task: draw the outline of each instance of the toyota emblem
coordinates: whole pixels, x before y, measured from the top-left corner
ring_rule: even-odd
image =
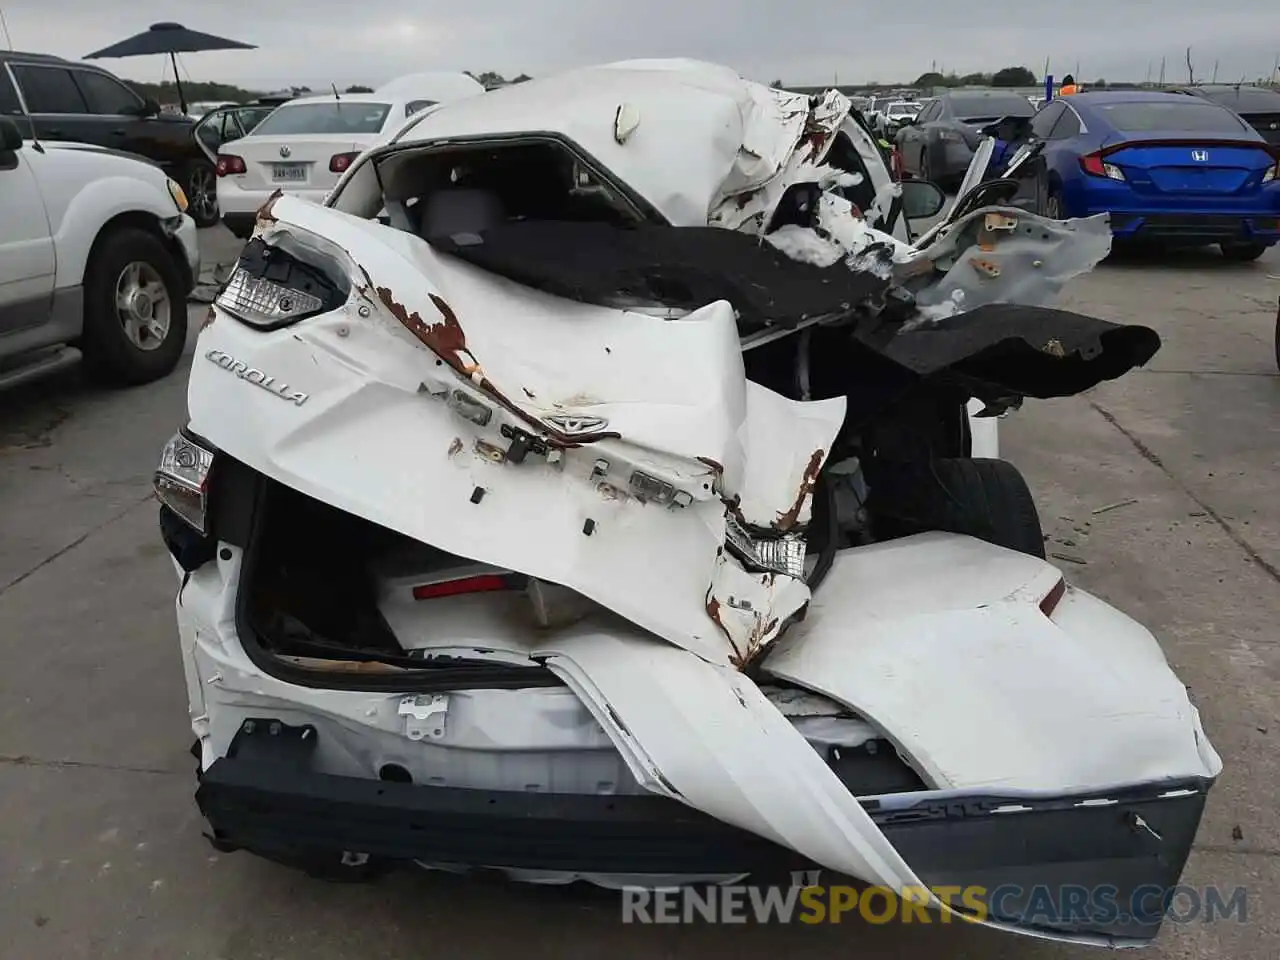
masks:
[[[291,154],[291,148],[287,145],[282,145],[279,150],[279,153],[282,158],[288,158]]]

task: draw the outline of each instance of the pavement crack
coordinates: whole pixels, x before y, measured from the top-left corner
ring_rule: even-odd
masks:
[[[26,571],[18,575],[0,588],[0,596],[74,549],[102,530],[116,522],[141,505],[153,499],[154,494],[150,492],[145,496],[132,502],[123,509],[48,556]]]
[[[1095,401],[1089,400],[1090,406],[1114,428],[1124,436],[1142,457],[1166,475],[1183,493],[1200,507],[1247,556],[1275,582],[1280,583],[1280,569],[1259,554],[1252,544],[1210,504],[1198,495],[1169,469],[1158,456],[1135,435],[1120,423],[1117,417]]]
[[[1191,846],[1194,851],[1206,853],[1265,857],[1280,857],[1280,850],[1259,847],[1221,844],[1202,844],[1196,843]]]
[[[1268,371],[1238,371],[1204,370],[1164,369],[1154,369],[1144,368],[1131,372],[1145,374],[1170,374],[1196,376],[1256,377],[1269,378],[1275,378],[1278,374]]]
[[[59,760],[46,760],[24,755],[0,755],[0,766],[20,766],[59,769],[86,769],[168,776],[187,776],[190,772],[160,768],[63,759]]]

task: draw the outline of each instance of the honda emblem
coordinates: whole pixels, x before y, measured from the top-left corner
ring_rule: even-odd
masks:
[[[1207,162],[1209,156],[1207,150],[1192,150],[1192,160],[1199,162]]]

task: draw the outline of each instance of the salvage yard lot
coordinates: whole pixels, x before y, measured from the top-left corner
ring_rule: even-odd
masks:
[[[0,936],[0,956],[19,958],[419,958],[426,951],[450,957],[694,957],[725,949],[742,956],[894,957],[1050,960],[1091,956],[1093,952],[941,924],[873,927],[853,917],[823,927],[622,927],[618,898],[598,891],[545,889],[411,872],[368,886],[327,885],[243,854],[217,855],[201,838],[182,673],[174,633],[174,577],[158,535],[150,482],[160,445],[184,419],[186,364],[164,382],[120,393],[87,388],[74,375],[0,396]],[[1189,687],[1227,768],[1213,793],[1184,882],[1248,890],[1247,922],[1169,924],[1148,958],[1272,958],[1280,938],[1280,705],[1280,513],[1275,496],[1280,446],[1280,381],[1272,352],[1280,253],[1243,267],[1206,252],[1107,263],[1069,287],[1066,305],[1103,318],[1154,325],[1166,344],[1148,367],[1078,398],[1029,404],[1002,422],[1003,453],[1025,472],[1039,503],[1051,554],[1069,576],[1151,627]],[[220,228],[202,233],[205,264],[234,258],[235,244]],[[192,309],[192,340],[203,311]],[[984,733],[998,750],[998,730]]]

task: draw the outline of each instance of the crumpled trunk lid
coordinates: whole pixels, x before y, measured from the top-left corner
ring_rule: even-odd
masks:
[[[215,352],[223,363],[195,362],[190,389],[191,429],[256,469],[335,507],[452,553],[570,587],[656,635],[718,663],[741,663],[767,646],[809,598],[807,588],[794,576],[759,577],[724,555],[728,512],[743,524],[785,534],[807,522],[813,482],[845,415],[844,400],[797,403],[745,380],[733,310],[718,301],[675,320],[567,301],[509,283],[437,253],[414,237],[283,196],[262,216],[262,236],[303,250],[310,244],[347,263],[353,292],[345,308],[273,333],[256,332],[215,310],[199,342],[203,358]],[[227,364],[246,363],[307,396],[291,406],[269,390],[227,390]]]

